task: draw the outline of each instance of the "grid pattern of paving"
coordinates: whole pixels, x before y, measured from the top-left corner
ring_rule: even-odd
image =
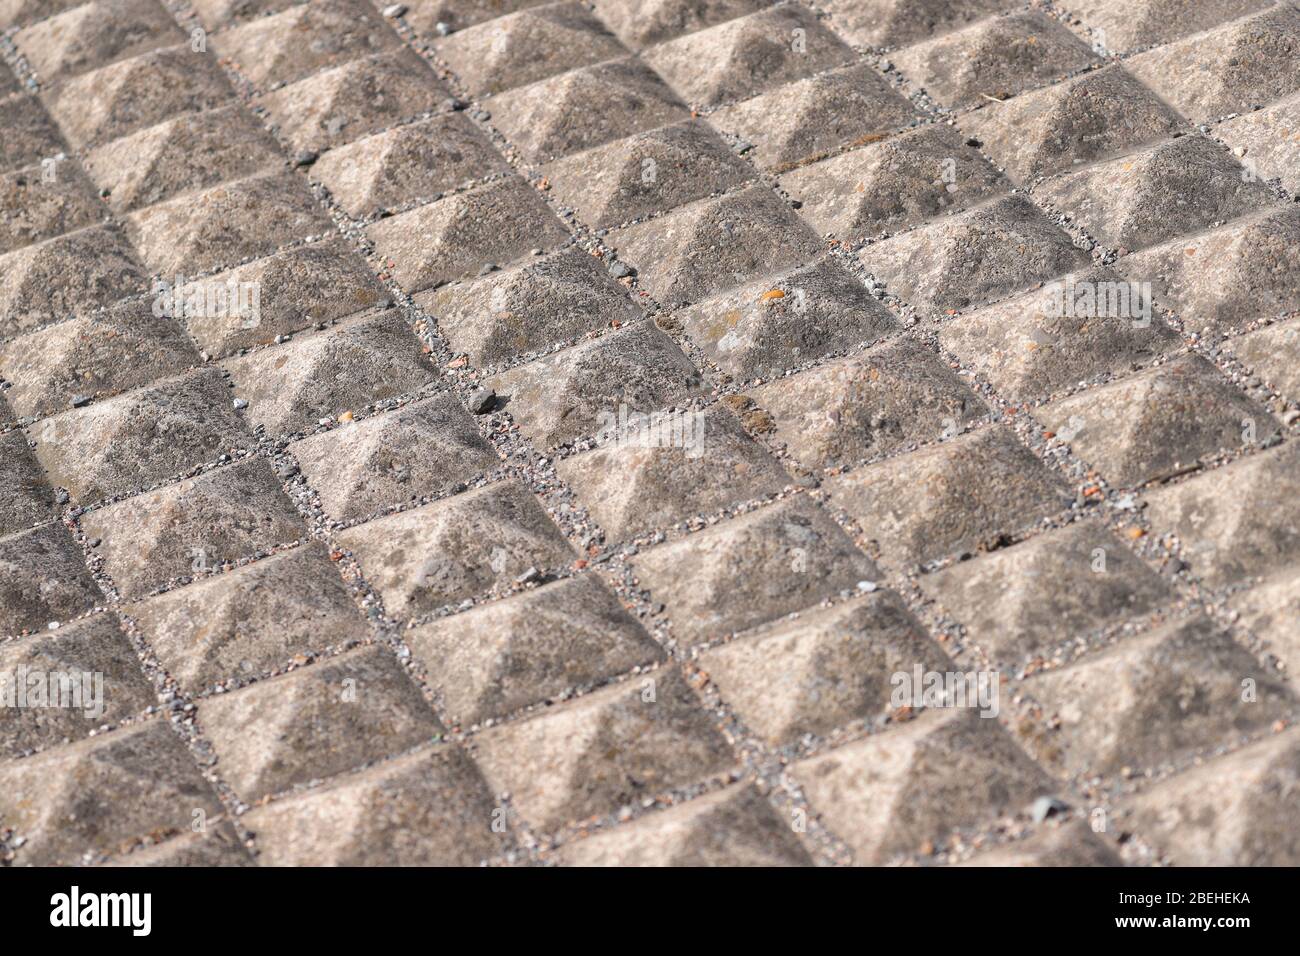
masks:
[[[827,0],[773,4],[750,0],[434,0],[393,5],[355,0],[0,0],[0,668],[103,673],[105,712],[0,707],[0,859],[13,864],[882,864],[1300,864],[1294,813],[1300,780],[1300,280],[1300,6],[1256,0]],[[1000,714],[892,706],[890,675],[913,671],[1000,671]],[[156,307],[159,278],[182,292],[219,282],[259,289],[260,319]],[[1151,284],[1151,319],[1049,307],[1105,282]],[[665,410],[692,424],[697,443],[610,440],[611,421]]]

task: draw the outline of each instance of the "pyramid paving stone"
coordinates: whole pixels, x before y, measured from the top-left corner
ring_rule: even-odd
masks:
[[[738,502],[778,493],[790,480],[774,457],[747,435],[734,415],[717,404],[704,412],[653,415],[635,420],[597,449],[559,462],[557,470],[613,541],[657,528],[670,526],[696,513],[711,513]]]
[[[629,48],[637,50],[732,19],[756,12],[768,4],[762,0],[595,0],[594,6],[597,14]]]
[[[255,834],[259,864],[266,866],[473,866],[510,849],[510,838],[493,830],[495,803],[477,768],[457,747],[438,746],[388,762],[307,793],[279,800],[244,815],[240,822]]]
[[[756,147],[749,154],[759,166],[780,172],[817,160],[841,147],[875,142],[915,121],[921,114],[870,65],[851,65],[799,80],[710,114],[708,121],[718,128],[739,137]]]
[[[526,260],[523,264],[468,282],[446,286],[416,296],[416,304],[437,317],[439,332],[456,352],[468,355],[471,363],[478,367],[491,367],[509,363],[531,352],[547,349],[618,323],[635,322],[643,312],[633,304],[623,286],[614,281],[601,261],[580,249],[571,247],[546,258]]]
[[[957,865],[964,867],[1114,867],[1122,865],[1114,850],[1085,823],[1078,821],[1066,825],[1046,827],[1027,839],[985,851]]]
[[[822,250],[818,239],[766,185],[756,185],[720,198],[702,200],[678,209],[661,218],[628,227],[609,237],[622,259],[643,268],[642,284],[661,304],[675,305],[701,299],[766,273],[791,268],[817,256]]]
[[[1232,595],[1228,603],[1239,616],[1235,622],[1263,643],[1268,652],[1277,656],[1284,666],[1293,688],[1300,692],[1300,630],[1295,625],[1300,619],[1300,568],[1291,568],[1250,590]]]
[[[95,511],[82,517],[82,529],[95,546],[123,599],[137,599],[173,579],[234,562],[303,537],[306,529],[264,459],[250,459]]]
[[[623,56],[627,51],[600,21],[582,4],[570,2],[525,9],[469,27],[435,43],[437,52],[452,68],[472,95],[494,94],[584,66]]]
[[[191,0],[190,6],[208,31],[254,19],[283,10],[291,5],[295,0]]]
[[[558,248],[570,235],[538,194],[523,180],[513,176],[506,180],[485,185],[377,222],[366,230],[379,255],[392,266],[393,276],[409,293],[478,274],[487,265],[503,266],[523,257],[534,248]]]
[[[351,411],[358,414],[368,406],[416,391],[437,378],[422,352],[422,346],[398,311],[389,311],[376,315],[365,315],[323,331],[297,337],[287,343],[228,360],[225,364],[235,384],[235,394],[248,401],[247,416],[273,434],[309,429],[322,419]]]
[[[80,5],[85,0],[0,0],[0,27],[22,27]]]
[[[1179,866],[1295,866],[1300,859],[1300,841],[1296,834],[1294,793],[1300,782],[1300,735],[1293,731],[1269,738],[1164,781],[1132,799],[1124,809],[1124,824],[1134,828]]]
[[[687,121],[622,139],[546,165],[543,170],[551,185],[551,193],[559,203],[574,209],[582,221],[594,228],[608,227],[679,206],[731,188],[753,178],[753,170],[702,121]]]
[[[495,792],[509,792],[520,817],[540,832],[549,833],[571,823],[613,813],[665,792],[705,781],[731,768],[736,760],[730,746],[679,672],[669,667],[647,677],[602,690],[535,717],[505,725],[476,738],[478,761]]]
[[[16,757],[28,751],[54,747],[68,740],[81,739],[97,728],[141,713],[156,701],[153,686],[144,675],[134,650],[111,613],[101,615],[0,646],[0,674],[10,681],[22,681],[15,690],[26,695],[26,706],[0,708],[0,757]],[[34,693],[48,688],[61,696],[38,699]]]
[[[906,301],[921,308],[933,310],[962,309],[987,302],[1088,265],[1088,255],[1074,246],[1068,236],[1025,199],[1018,195],[1006,197],[866,248],[858,257],[868,271]]]
[[[558,858],[566,865],[583,867],[614,866],[742,867],[810,866],[813,862],[790,826],[753,785],[740,784],[663,811],[643,816],[634,823],[565,845]]]
[[[1300,9],[1286,1],[1260,13],[1224,24],[1210,33],[1191,37],[1127,59],[1126,68],[1184,115],[1196,122],[1209,122],[1234,112],[1248,112],[1256,105],[1265,105],[1300,90]]]
[[[184,193],[204,189],[225,181],[239,179],[280,164],[282,157],[274,140],[237,104],[202,113],[187,113],[90,151],[86,158],[86,169],[101,189],[109,190],[108,205],[117,214],[139,209]]]
[[[851,515],[888,564],[907,566],[973,550],[1067,510],[1073,498],[1072,489],[1025,448],[1008,429],[995,425],[904,456],[833,477],[826,482],[833,502]]]
[[[224,381],[216,369],[205,368],[84,407],[65,411],[27,429],[37,455],[53,484],[66,489],[82,506],[142,489],[223,455],[249,451],[255,440],[230,404]]]
[[[427,673],[430,686],[450,721],[467,725],[507,716],[521,709],[559,697],[571,689],[592,685],[662,659],[664,653],[605,586],[591,574],[585,574],[435,621],[405,633],[405,641]]]
[[[803,204],[800,213],[819,232],[849,241],[916,225],[928,219],[959,210],[1008,190],[1010,185],[952,126],[930,125],[794,171],[782,177],[781,186]]]
[[[36,165],[0,177],[0,255],[7,252],[93,224],[104,216],[102,207],[89,181],[75,162],[62,161],[53,166],[54,182],[47,182],[44,174],[48,167]]]
[[[494,484],[411,510],[356,526],[336,535],[337,545],[353,553],[369,583],[381,594],[389,617],[414,617],[507,586],[531,567],[541,571],[568,566],[574,559],[574,552],[538,501],[524,486],[513,480]]]
[[[1075,72],[1101,63],[1085,44],[1057,22],[1038,12],[1028,12],[987,19],[961,30],[895,53],[893,58],[904,75],[923,88],[944,108],[963,108],[981,105],[989,97],[1001,100],[1033,88],[1060,81]]]
[[[1139,48],[1168,43],[1192,34],[1211,29],[1229,20],[1263,10],[1271,5],[1272,0],[1076,0],[1071,9],[1087,26],[1100,33],[1107,48],[1116,53],[1127,53]]]
[[[560,445],[603,431],[626,410],[628,417],[671,407],[703,393],[700,375],[678,348],[663,332],[643,322],[500,374],[486,382],[515,419],[524,435],[543,448]]]
[[[13,534],[55,517],[54,493],[36,459],[28,447],[26,436],[19,430],[0,434],[0,537]]]
[[[880,591],[832,608],[808,612],[705,652],[699,662],[721,695],[749,727],[773,747],[794,743],[803,735],[823,735],[851,723],[881,715],[889,711],[892,692],[891,675],[921,666],[923,670],[948,671],[952,664],[892,592]]]
[[[665,603],[676,642],[686,646],[719,639],[813,606],[878,575],[876,568],[823,511],[806,500],[796,499],[752,512],[672,543],[639,554],[632,562],[642,588],[649,589],[653,600]]]
[[[1300,323],[1295,320],[1267,327],[1224,342],[1224,349],[1257,373],[1276,391],[1293,403],[1300,404]]]
[[[143,268],[126,237],[114,226],[96,226],[29,246],[0,257],[0,337],[7,337],[64,318],[88,314],[129,295],[137,294],[147,289]]]
[[[771,9],[729,21],[650,48],[642,53],[643,58],[691,103],[709,106],[753,96],[773,87],[853,61],[853,52],[805,8],[791,5]]]
[[[1035,409],[1032,415],[1069,444],[1074,454],[1098,468],[1114,486],[1133,486],[1177,472],[1202,457],[1269,439],[1278,433],[1279,424],[1263,407],[1241,393],[1205,360],[1197,356],[1184,356],[1145,372]]]
[[[178,114],[199,112],[231,103],[234,93],[212,54],[193,53],[188,43],[129,59],[64,82],[42,92],[43,100],[71,145],[78,149],[100,144],[152,127]]]
[[[912,442],[937,438],[989,413],[988,408],[934,352],[907,338],[876,346],[863,353],[760,386],[749,393],[758,406],[774,420],[773,438],[808,469],[840,466],[885,454]]]
[[[288,449],[300,465],[309,483],[318,491],[323,509],[331,516],[342,521],[358,519],[429,494],[442,492],[497,467],[501,463],[489,443],[482,437],[472,418],[450,392],[295,442]]]
[[[1246,114],[1220,124],[1214,131],[1214,135],[1226,143],[1241,159],[1247,170],[1264,180],[1279,179],[1283,187],[1294,196],[1300,192],[1300,93],[1263,110]]]
[[[685,106],[653,71],[634,57],[583,68],[500,94],[490,101],[493,123],[530,162],[541,163],[689,117]]]
[[[198,194],[181,196],[129,215],[126,228],[151,271],[166,276],[196,274],[234,265],[243,260],[269,255],[290,242],[330,230],[333,225],[302,182],[288,172],[272,172],[217,186]]]
[[[15,44],[43,84],[75,75],[182,40],[185,36],[163,5],[155,0],[96,0],[90,3],[68,10],[19,31],[14,38]]]
[[[1297,444],[1290,443],[1179,484],[1147,493],[1147,515],[1155,531],[1176,533],[1193,574],[1206,584],[1216,587],[1287,568],[1300,559],[1300,505],[1294,492],[1294,480],[1300,461]]]
[[[1044,396],[1090,378],[1109,373],[1120,374],[1180,347],[1180,338],[1157,318],[1140,315],[1140,310],[1151,306],[1150,300],[1111,270],[1093,269],[1047,284],[1037,290],[945,323],[938,332],[941,346],[990,381],[1002,397],[1014,402]],[[1130,316],[1119,314],[1124,309],[1090,304],[1086,296],[1104,292],[1122,306],[1121,294],[1128,296]]]
[[[307,782],[341,773],[416,746],[440,733],[440,725],[419,690],[387,647],[365,647],[235,692],[206,699],[198,707],[198,720],[217,753],[221,774],[247,802]]]
[[[833,352],[877,339],[897,328],[888,309],[870,295],[860,282],[829,257],[807,266],[742,286],[656,321],[665,327],[680,327],[723,371],[741,380],[772,376]]]
[[[818,6],[831,15],[830,24],[834,30],[855,44],[880,48],[903,47],[937,35],[957,30],[984,18],[1020,6],[1013,0],[823,0]]]
[[[88,859],[124,852],[145,839],[189,831],[197,810],[208,818],[219,817],[223,808],[180,738],[163,720],[155,720],[0,766],[0,816],[26,841],[14,854],[15,865],[76,865]]]
[[[879,865],[895,857],[920,852],[924,844],[944,839],[957,829],[988,824],[999,817],[1025,812],[1036,797],[1051,793],[1052,782],[1016,745],[994,719],[981,719],[975,710],[946,709],[927,711],[914,720],[796,765],[791,771],[823,824],[850,846],[856,865]]]
[[[230,822],[223,821],[214,825],[210,824],[204,832],[184,834],[151,846],[145,846],[130,853],[112,858],[102,865],[114,867],[248,867],[255,865]]]
[[[361,218],[381,208],[398,206],[417,198],[431,199],[442,192],[506,170],[508,166],[489,141],[462,112],[441,115],[390,129],[331,150],[310,167],[311,178],[324,184],[338,204],[351,216]]]
[[[1191,330],[1225,328],[1300,309],[1300,210],[1293,206],[1230,224],[1220,229],[1183,238],[1118,261],[1118,271],[1132,281],[1151,282],[1156,305],[1177,311]]]
[[[220,32],[212,37],[210,46],[218,56],[229,58],[250,81],[261,88],[269,89],[293,82],[315,72],[398,46],[401,41],[370,3],[359,0],[316,0],[310,3],[297,4],[269,17],[259,18]]]
[[[1034,193],[1036,201],[1072,216],[1074,223],[1105,247],[1138,249],[1230,219],[1261,210],[1278,202],[1271,189],[1265,183],[1244,178],[1242,166],[1222,146],[1203,136],[1184,136],[1148,150],[1045,181]]]
[[[366,57],[316,74],[268,94],[259,101],[283,137],[298,151],[318,151],[338,146],[437,109],[449,94],[426,64],[413,50],[403,48]]]
[[[13,170],[38,162],[44,158],[51,158],[63,151],[63,144],[56,127],[37,98],[22,94],[6,95],[0,90],[0,128],[5,129],[5,136],[0,142],[0,170]]]
[[[345,239],[335,238],[282,251],[197,282],[182,283],[180,301],[187,304],[191,295],[203,294],[205,303],[209,292],[234,282],[236,308],[200,309],[192,315],[187,305],[178,309],[173,298],[172,313],[180,313],[188,333],[211,356],[222,357],[253,346],[274,344],[275,339],[361,312],[391,300],[389,295],[365,261],[354,253]],[[249,305],[255,300],[257,309],[237,307],[241,293]]]
[[[433,39],[441,35],[437,28],[438,23],[444,23],[454,31],[463,30],[478,23],[529,8],[547,4],[551,0],[415,0],[403,16],[404,22],[419,35],[427,39]]]
[[[1139,618],[1174,600],[1169,587],[1114,537],[1100,527],[1085,523],[1042,534],[1018,545],[962,562],[921,580],[922,587],[952,618],[965,625],[972,640],[1000,665],[1011,665],[1113,624]]]
[[[1122,640],[1118,645],[1068,667],[1038,674],[1024,684],[1024,693],[1041,705],[1050,729],[1036,732],[1027,743],[1049,770],[1069,775],[1118,773],[1125,767],[1136,769],[1152,767],[1234,742],[1243,735],[1262,732],[1294,706],[1295,700],[1283,682],[1264,671],[1251,654],[1220,631],[1206,618],[1199,617]],[[1253,679],[1256,700],[1244,700],[1243,681]]]
[[[125,612],[138,624],[145,639],[171,677],[188,693],[199,693],[227,680],[256,678],[289,665],[291,661],[329,649],[363,641],[371,634],[364,618],[355,607],[337,571],[320,545],[308,544],[130,606]]]
[[[49,623],[62,622],[87,613],[106,600],[87,570],[82,555],[66,530],[58,524],[52,523],[0,539],[0,635],[7,636],[47,629]]]
[[[1119,65],[1110,65],[1066,81],[983,108],[961,118],[961,129],[981,143],[984,150],[1015,181],[1026,184],[1041,176],[1070,171],[1077,165],[1119,154],[1166,139],[1188,129],[1186,121]]]
[[[27,333],[0,344],[0,374],[11,386],[4,395],[18,415],[40,418],[72,408],[74,400],[102,398],[176,374],[198,362],[198,354],[172,320],[154,315],[149,300],[124,300],[103,311]]]

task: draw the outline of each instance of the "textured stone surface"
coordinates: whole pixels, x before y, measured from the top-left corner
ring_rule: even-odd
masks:
[[[450,393],[441,394],[292,444],[288,449],[298,462],[309,483],[319,493],[323,509],[338,520],[352,520],[443,491],[495,468],[500,463],[489,443],[483,439],[470,416]]]
[[[950,567],[926,579],[923,585],[942,609],[965,626],[972,640],[997,662],[1010,664],[1039,655],[1078,637],[1122,621],[1138,619],[1173,599],[1169,587],[1105,529],[1085,523],[1042,534],[1025,542]]]
[[[619,323],[635,321],[642,312],[628,300],[626,290],[610,277],[600,261],[578,249],[570,248],[545,258],[526,260],[521,264],[469,282],[454,284],[416,296],[416,302],[439,319],[439,330],[457,352],[467,354],[475,366],[497,366]]]
[[[466,614],[440,619],[407,632],[404,639],[428,675],[429,685],[450,720],[467,725],[507,716],[516,711],[557,698],[566,691],[598,684],[638,666],[660,661],[663,653],[605,586],[589,573],[475,608]]]
[[[235,393],[249,402],[248,416],[272,433],[308,428],[323,419],[350,411],[360,411],[370,404],[416,391],[437,377],[421,353],[421,346],[399,314],[391,311],[375,315],[365,315],[326,330],[296,337],[290,342],[227,361],[226,366],[235,385]]]
[[[0,1],[0,671],[32,662],[100,672],[114,687],[104,714],[0,707],[0,862],[102,865],[1292,865],[1300,654],[1299,372],[1300,10],[1292,0],[799,0],[191,0]],[[995,678],[1002,708],[895,696],[897,674]]]
[[[427,741],[439,732],[439,724],[417,687],[387,648],[370,646],[235,692],[207,699],[199,708],[198,718],[216,750],[226,778],[243,798],[250,801],[298,784],[354,768],[385,755],[396,753]]]
[[[647,677],[600,691],[548,712],[487,732],[478,740],[478,757],[490,784],[499,791],[509,791],[521,816],[544,833],[568,823],[610,814],[648,798],[703,781],[728,769],[736,760],[728,744],[679,672],[664,668]]]
[[[751,282],[656,321],[664,328],[680,328],[725,372],[741,380],[773,375],[855,345],[868,343],[894,330],[896,324],[886,308],[870,295],[862,284],[832,259],[824,258],[810,265]]]
[[[97,550],[122,597],[140,597],[169,580],[231,563],[303,536],[304,526],[264,460],[250,459],[111,505],[84,517],[83,528],[98,543]]]
[[[643,817],[634,824],[565,846],[561,861],[572,866],[673,866],[690,867],[713,866],[807,866],[812,862],[788,825],[753,787],[737,786],[692,801],[683,806]]]
[[[773,505],[723,523],[700,534],[644,552],[632,561],[641,585],[666,606],[675,639],[685,645],[715,640],[805,609],[878,576],[876,568],[825,514],[799,500]]]
[[[526,435],[543,447],[561,444],[606,430],[608,422],[621,420],[624,409],[628,416],[662,410],[701,392],[699,374],[668,336],[643,322],[495,376],[489,383],[515,417]]]
[[[1033,415],[1068,444],[1077,455],[1095,466],[1116,486],[1132,486],[1182,470],[1203,456],[1272,439],[1278,432],[1278,423],[1265,409],[1236,390],[1204,359],[1185,356],[1105,387],[1036,408]]]
[[[1058,515],[1068,508],[1073,496],[1066,482],[1048,469],[1004,427],[992,426],[877,464],[836,476],[825,483],[833,501],[855,520],[872,546],[880,551],[882,561],[900,567],[995,545],[1010,534],[1030,530],[1038,521]]]
[[[575,210],[585,222],[597,227],[614,226],[638,217],[667,210],[740,184],[753,176],[748,167],[701,121],[686,121],[631,136],[547,164],[544,168],[557,200]]]
[[[911,671],[918,663],[926,670],[948,670],[948,659],[892,592],[880,591],[828,609],[806,612],[709,650],[701,656],[699,664],[744,721],[770,745],[791,744],[804,735],[824,735],[840,727],[885,713],[890,707],[892,674]]]
[[[129,606],[127,613],[140,627],[169,674],[186,690],[194,693],[224,681],[252,679],[282,668],[304,656],[364,639],[370,634],[335,569],[320,545],[310,544]]]
[[[89,735],[94,729],[141,713],[154,702],[154,689],[143,673],[135,652],[112,614],[101,614],[57,629],[0,645],[0,673],[12,681],[22,674],[63,675],[68,682],[59,687],[57,700],[46,697],[38,705],[31,685],[26,688],[28,706],[0,708],[0,757],[13,757],[32,750],[40,750]]]
[[[1290,709],[1294,698],[1283,683],[1263,670],[1251,654],[1217,629],[1207,618],[1200,617],[1123,640],[1114,647],[1064,668],[1037,675],[1025,684],[1025,692],[1042,706],[1050,722],[1049,729],[1027,741],[1049,769],[1070,775],[1095,772],[1115,773],[1126,767],[1141,769],[1235,742],[1240,735],[1261,732]],[[1246,700],[1242,684],[1252,679],[1256,699]]]
[[[461,751],[449,745],[427,749],[305,795],[288,797],[247,814],[242,821],[255,833],[261,866],[472,866],[509,848],[509,840],[493,830],[493,800],[477,770]]]
[[[1002,815],[1025,811],[1036,797],[1051,792],[1051,781],[994,721],[960,710],[929,711],[910,722],[794,766],[792,772],[824,824],[850,845],[857,865],[876,865],[898,856],[919,852],[924,844],[945,838],[956,828],[984,823]]]
[[[612,541],[673,524],[695,513],[710,513],[737,502],[776,494],[789,480],[776,460],[744,432],[736,418],[717,404],[705,412],[654,414],[635,419],[625,428],[618,428],[599,448],[564,460],[556,469],[573,488]]]
[[[337,536],[341,546],[350,549],[384,599],[386,611],[393,616],[413,616],[480,595],[496,587],[508,584],[532,566],[540,570],[565,565],[573,559],[572,551],[534,496],[516,482],[502,482],[352,528]]]
[[[988,411],[985,405],[933,353],[909,340],[897,340],[880,345],[860,354],[764,385],[749,393],[758,407],[769,414],[774,423],[773,434],[803,466],[811,469],[847,465],[863,459],[874,458],[917,441],[935,439],[946,433],[953,434]]]
[[[31,759],[0,764],[0,814],[25,840],[13,860],[20,865],[73,865],[127,850],[148,837],[156,838],[189,831],[196,810],[212,818],[221,813],[221,806],[179,737],[163,720],[157,720],[47,752]]]

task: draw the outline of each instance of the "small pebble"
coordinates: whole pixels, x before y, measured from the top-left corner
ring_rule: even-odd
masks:
[[[74,407],[82,407],[88,404],[92,401],[92,397],[84,394],[76,394],[71,400],[71,405]]]
[[[249,404],[247,400],[240,398],[235,398],[232,403],[234,408],[237,410],[247,408]]]
[[[608,269],[609,274],[616,279],[627,277],[635,274],[635,269],[619,260],[615,260],[609,264]]]
[[[1031,808],[1032,819],[1036,822],[1041,822],[1051,816],[1067,811],[1069,806],[1056,798],[1048,796],[1043,796],[1036,799]]]
[[[492,389],[484,388],[480,388],[471,395],[469,401],[469,409],[475,414],[485,414],[491,410],[495,402],[495,393]]]
[[[299,168],[309,166],[316,162],[319,157],[317,152],[309,150],[304,150],[295,154],[292,161],[294,167]]]
[[[407,6],[403,4],[393,4],[384,8],[382,12],[385,17],[390,18],[397,18],[403,16],[407,11]]]

